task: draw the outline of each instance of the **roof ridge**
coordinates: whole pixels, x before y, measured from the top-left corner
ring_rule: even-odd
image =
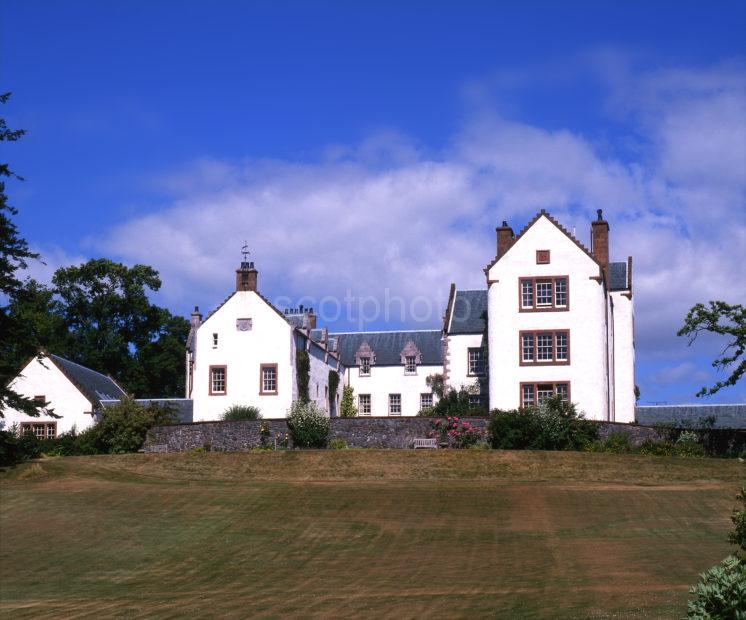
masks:
[[[405,333],[440,333],[443,331],[439,329],[429,329],[425,330],[393,330],[371,331],[343,332],[329,332],[329,336],[350,335],[384,334]]]
[[[68,359],[58,355],[50,353],[50,355],[62,361],[76,366],[85,370],[89,371],[102,377],[109,380],[114,380],[108,375],[106,375],[90,368],[81,364]]]

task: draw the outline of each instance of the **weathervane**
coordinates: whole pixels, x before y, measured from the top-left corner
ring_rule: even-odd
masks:
[[[244,244],[242,247],[241,252],[243,255],[243,262],[247,262],[247,258],[250,253],[248,247],[248,243],[246,240]]]

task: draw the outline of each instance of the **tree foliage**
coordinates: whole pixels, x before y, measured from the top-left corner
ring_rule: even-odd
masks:
[[[695,395],[699,397],[712,395],[725,387],[734,385],[739,381],[746,371],[746,360],[743,356],[746,349],[746,309],[740,305],[731,305],[721,301],[710,301],[708,305],[697,304],[691,308],[685,318],[683,327],[678,331],[678,336],[688,336],[690,346],[702,332],[708,332],[730,338],[719,357],[712,362],[712,366],[720,371],[729,369],[730,374],[728,378],[718,382],[712,387],[704,387]]]
[[[142,265],[130,267],[105,259],[93,259],[81,265],[58,269],[53,276],[53,287],[46,287],[30,279],[11,296],[10,313],[18,327],[14,341],[8,348],[8,355],[17,369],[32,353],[29,349],[41,346],[56,354],[114,377],[121,383],[127,392],[142,397],[181,396],[184,390],[183,353],[189,326],[187,321],[152,303],[148,297],[148,291],[157,291],[162,283],[153,267]]]
[[[6,189],[5,178],[23,179],[11,171],[9,164],[0,162],[0,300],[11,298],[22,286],[17,274],[19,270],[26,268],[29,260],[37,259],[39,255],[31,251],[26,240],[21,237],[17,228],[11,218],[17,214],[17,210],[9,204]],[[9,351],[13,346],[20,330],[17,318],[10,313],[7,305],[1,305],[0,310],[0,417],[5,409],[10,408],[22,411],[33,416],[38,415],[39,407],[33,400],[23,397],[8,387],[9,382],[14,378],[19,370],[8,355]],[[4,118],[0,117],[0,142],[15,142],[24,135],[26,131],[9,129]],[[5,104],[10,97],[10,93],[0,94],[0,103]]]
[[[354,399],[354,387],[347,385],[343,387],[343,393],[340,406],[340,417],[347,418],[356,417],[358,414],[358,410],[355,406]]]
[[[298,400],[302,402],[309,402],[310,368],[310,357],[308,351],[301,349],[296,352],[296,379],[298,391]]]

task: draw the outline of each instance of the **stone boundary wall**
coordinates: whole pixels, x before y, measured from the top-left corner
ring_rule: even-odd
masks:
[[[261,445],[259,430],[262,422],[266,423],[271,434],[270,444],[276,435],[289,434],[285,419],[258,421],[237,421],[233,422],[217,421],[154,427],[148,431],[143,451],[150,453],[186,451],[196,449],[204,449],[216,451],[245,451]],[[413,417],[392,418],[388,417],[358,417],[354,418],[332,418],[329,440],[342,439],[350,448],[412,448],[414,438],[427,437],[432,428],[433,418]],[[656,440],[664,439],[656,429],[632,424],[598,422],[601,440],[615,432],[624,432],[630,435],[631,443],[638,445],[647,439]],[[486,431],[489,417],[468,417],[472,425]]]
[[[645,425],[670,424],[678,426],[699,426],[705,418],[711,417],[715,419],[714,428],[725,429],[746,429],[746,404],[698,405],[672,405],[640,406],[636,407],[636,422]]]

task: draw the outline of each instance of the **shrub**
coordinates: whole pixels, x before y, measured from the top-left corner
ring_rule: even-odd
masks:
[[[294,401],[288,414],[287,423],[295,445],[299,447],[312,448],[321,448],[325,447],[330,429],[330,421],[314,402]]]
[[[246,405],[232,405],[225,410],[222,415],[222,421],[254,421],[263,418],[258,407]]]
[[[348,446],[345,440],[339,438],[335,438],[329,443],[329,447],[334,450],[338,450],[347,449]]]
[[[483,437],[483,432],[479,429],[473,426],[469,420],[461,420],[457,417],[448,417],[444,420],[438,419],[433,424],[433,430],[434,434],[438,434],[441,442],[446,442],[450,445],[456,448],[468,448],[477,444]]]
[[[347,418],[357,417],[358,411],[354,403],[354,388],[350,386],[343,386],[343,393],[340,406],[340,417]]]
[[[483,416],[488,414],[487,407],[480,405],[474,405],[470,404],[470,398],[475,395],[476,390],[476,386],[468,388],[463,387],[458,390],[452,389],[446,391],[433,407],[423,409],[417,415],[427,417],[452,417]]]
[[[608,435],[606,439],[600,442],[593,444],[592,450],[595,451],[610,453],[629,453],[634,451],[635,449],[630,442],[629,434],[624,432],[613,432]]]
[[[698,434],[692,431],[683,431],[679,436],[675,444],[675,450],[677,456],[695,457],[700,458],[706,456],[706,448],[700,443]]]
[[[742,488],[737,498],[742,504],[742,508],[734,508],[731,518],[734,525],[734,530],[729,533],[728,541],[739,546],[742,552],[746,552],[746,488]]]
[[[670,441],[661,441],[645,440],[640,444],[639,451],[640,454],[659,456],[672,456],[676,454],[676,447],[674,443]]]
[[[137,403],[131,398],[125,397],[118,404],[103,409],[100,420],[85,433],[90,433],[90,443],[98,453],[117,453],[136,452],[142,447],[148,430],[153,426],[174,423],[177,419],[170,407],[155,403],[151,403],[146,406]]]
[[[38,458],[42,453],[42,442],[35,437],[32,433],[26,433],[22,435],[18,435],[15,428],[11,428],[8,432],[4,430],[0,431],[0,466],[7,466],[22,462],[29,459]]]
[[[546,400],[541,406],[508,411],[495,410],[492,414],[488,429],[491,444],[493,448],[510,449],[559,450],[580,450],[588,447],[598,438],[598,428],[596,424],[584,418],[582,414],[577,412],[576,406],[563,400],[557,395]]]
[[[688,603],[688,618],[707,619],[732,619],[740,620],[746,617],[746,561],[736,556],[730,556],[701,575],[698,584],[689,591],[695,598]]]

